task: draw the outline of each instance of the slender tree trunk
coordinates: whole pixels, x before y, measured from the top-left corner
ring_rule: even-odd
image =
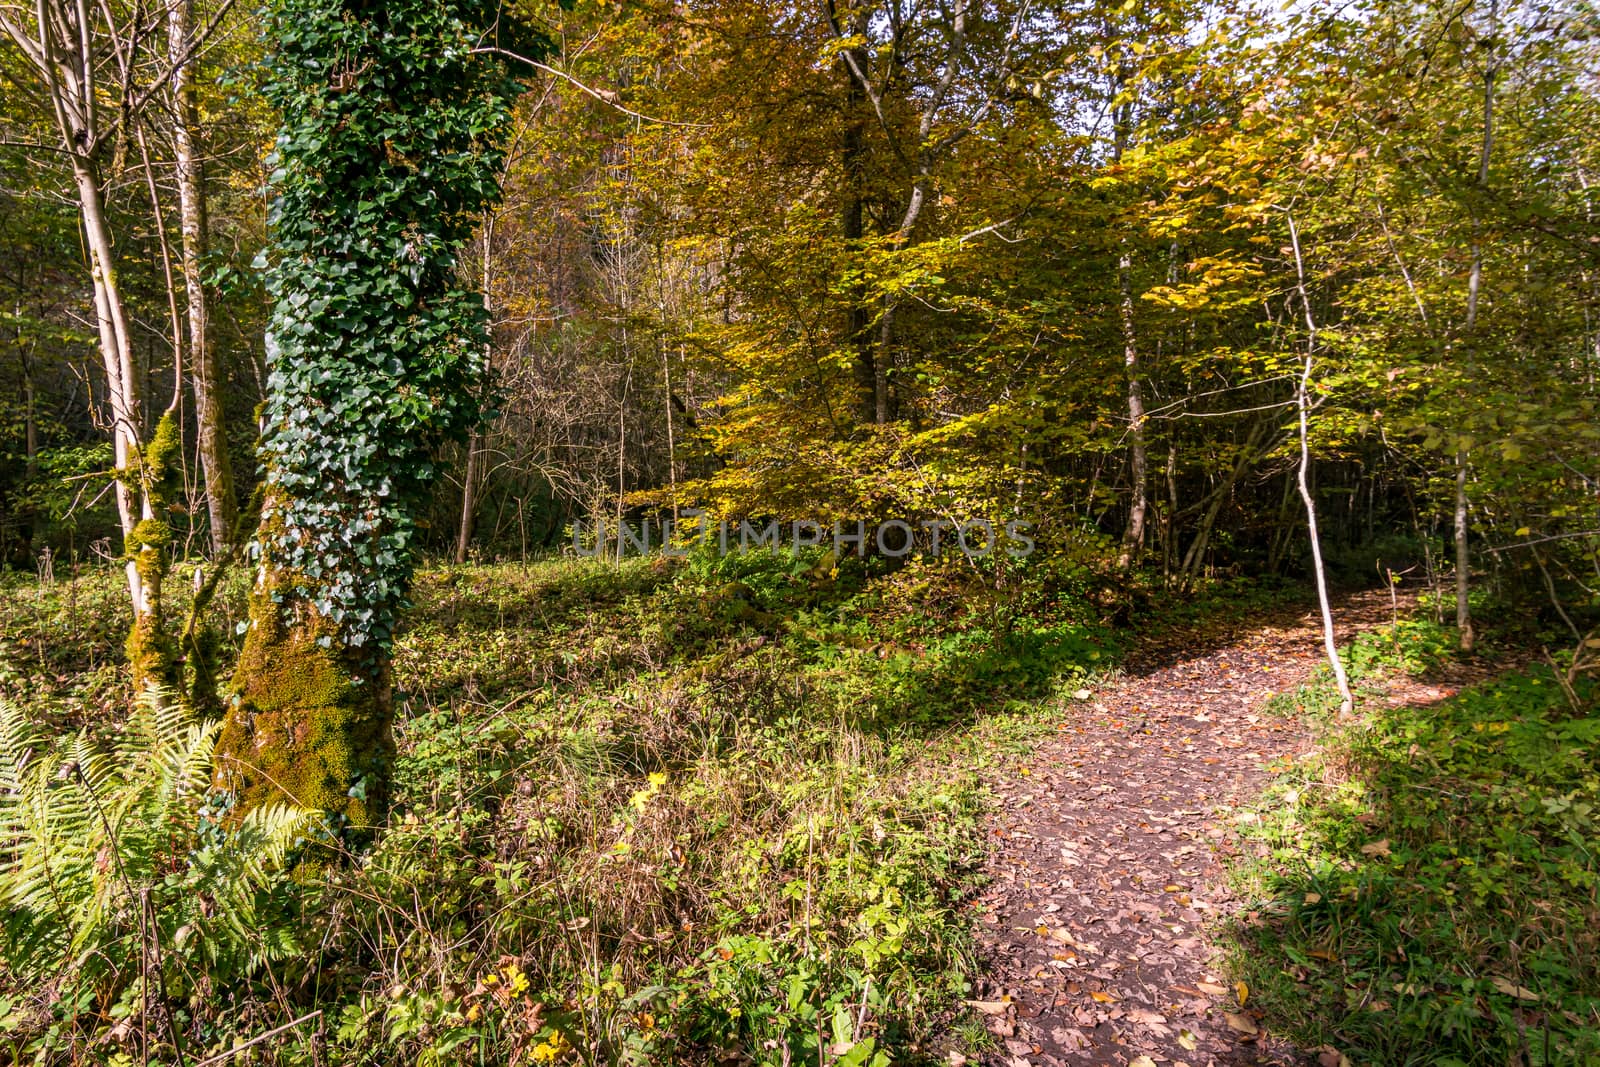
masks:
[[[480,427],[469,436],[467,444],[467,462],[464,474],[462,503],[459,518],[454,560],[458,564],[467,563],[474,526],[480,485],[483,477],[483,458],[487,443],[487,434]],[[493,213],[486,213],[482,233],[481,292],[486,315],[493,329],[492,254],[495,219]],[[485,356],[487,367],[492,359],[492,351]]]
[[[873,360],[874,408],[874,422],[880,426],[886,425],[897,417],[890,377],[894,339],[893,324],[898,303],[897,298],[890,298],[886,303],[880,318],[879,337]]]
[[[1318,333],[1305,282],[1304,265],[1298,233],[1293,217],[1289,214],[1288,219],[1297,274],[1297,293],[1301,302],[1307,329],[1306,350],[1295,396],[1299,439],[1299,460],[1296,479],[1299,492],[1306,510],[1308,535],[1321,615],[1325,650],[1341,701],[1340,718],[1347,717],[1353,712],[1353,697],[1345,668],[1338,650],[1318,530],[1315,502],[1309,487],[1310,456],[1309,445],[1310,381],[1313,370]]]
[[[170,412],[163,416],[148,447],[142,449],[139,434],[142,398],[130,353],[131,346],[125,307],[118,281],[101,189],[91,163],[79,169],[79,195],[94,280],[94,299],[112,407],[114,454],[118,473],[115,490],[124,538],[124,569],[134,616],[125,648],[135,691],[154,686],[176,691],[181,685],[174,648],[167,630],[162,594],[171,532],[164,518],[181,455],[175,420]]]
[[[36,467],[38,451],[38,442],[36,389],[33,374],[31,359],[24,353],[22,360],[24,396],[25,446],[26,471],[31,475]]]
[[[116,467],[120,471],[130,471],[136,463],[139,447],[140,396],[130,354],[125,310],[113,261],[112,244],[98,175],[91,161],[75,162],[80,211],[84,226],[102,360],[107,379]],[[130,535],[141,514],[135,487],[126,476],[115,483],[115,498],[124,536]],[[136,572],[129,570],[129,582],[136,612],[144,600]]]
[[[1145,413],[1137,341],[1134,324],[1130,274],[1131,262],[1125,247],[1119,257],[1120,316],[1124,343],[1124,360],[1130,440],[1130,479],[1131,497],[1128,523],[1125,531],[1119,565],[1123,569],[1130,568],[1144,546],[1148,496],[1148,463],[1145,436]]]
[[[136,692],[151,686],[174,687],[174,656],[166,638],[161,583],[166,564],[165,553],[170,531],[157,513],[156,481],[165,482],[169,463],[176,458],[175,440],[161,440],[162,453],[157,464],[151,464],[140,443],[141,395],[130,352],[130,334],[116,270],[101,186],[92,159],[75,162],[80,206],[89,253],[100,345],[108,383],[115,462],[119,473],[114,489],[124,542],[124,571],[134,615],[126,650]],[[175,423],[167,417],[158,436],[175,438]]]
[[[1138,343],[1135,325],[1131,275],[1132,261],[1125,234],[1120,240],[1118,259],[1119,321],[1124,347],[1124,369],[1130,445],[1130,494],[1129,515],[1118,563],[1119,569],[1129,569],[1143,549],[1148,501],[1148,464],[1145,436],[1145,414]],[[1124,102],[1116,106],[1114,124],[1113,163],[1119,163],[1125,153],[1131,133],[1132,103]],[[1113,93],[1119,95],[1126,87],[1126,74],[1121,72],[1113,82]]]
[[[1470,586],[1469,504],[1467,494],[1469,455],[1464,447],[1456,452],[1455,490],[1453,531],[1455,544],[1455,593],[1459,648],[1464,652],[1471,652],[1475,645],[1475,629],[1472,622],[1469,596]],[[1472,258],[1469,276],[1465,328],[1469,374],[1476,370],[1476,331],[1483,271],[1483,253],[1478,204],[1472,206],[1473,223]],[[1494,137],[1494,97],[1497,60],[1491,51],[1485,73],[1483,95],[1483,125],[1476,185],[1480,193],[1488,188]],[[1498,0],[1490,0],[1490,43],[1498,31]]]
[[[1315,503],[1308,485],[1310,458],[1308,440],[1309,382],[1314,362],[1308,351],[1296,393],[1300,449],[1300,454],[1296,480],[1301,498],[1306,509],[1308,537],[1312,555],[1313,571],[1317,588],[1323,630],[1325,654],[1333,671],[1340,700],[1340,717],[1347,717],[1353,710],[1353,697],[1346,672],[1338,650],[1318,532]]]
[[[1475,644],[1475,629],[1472,621],[1469,596],[1471,560],[1469,538],[1469,511],[1467,491],[1468,473],[1468,453],[1463,450],[1456,453],[1455,462],[1453,531],[1455,556],[1455,578],[1454,585],[1459,648],[1464,652],[1471,652]]]
[[[1177,561],[1177,518],[1179,510],[1179,497],[1177,483],[1177,447],[1175,442],[1169,438],[1165,470],[1165,479],[1167,491],[1167,505],[1162,521],[1163,563],[1163,587],[1170,586],[1173,568]]]
[[[674,528],[679,518],[679,512],[676,471],[675,435],[673,411],[670,360],[668,347],[664,343],[661,352],[662,357],[664,392],[664,408],[667,436],[669,490]]]
[[[208,252],[204,165],[195,143],[195,132],[199,125],[194,83],[192,0],[169,0],[167,11],[173,109],[173,136],[182,241],[182,270],[187,309],[188,361],[194,397],[198,450],[205,481],[212,550],[220,556],[229,545],[237,519],[237,505],[227,444],[222,385],[209,329],[209,296],[203,278],[203,264]]]
[[[463,483],[463,491],[454,556],[456,564],[465,564],[468,559],[474,525],[474,519],[478,501],[478,489],[481,478],[482,457],[486,446],[485,436],[480,431],[470,437],[467,444],[467,460]]]

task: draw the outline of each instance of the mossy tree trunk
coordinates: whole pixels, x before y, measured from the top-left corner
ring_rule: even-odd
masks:
[[[218,747],[224,769],[220,783],[235,794],[237,811],[286,798],[300,806],[329,813],[340,825],[359,829],[377,824],[388,805],[388,784],[393,758],[393,696],[388,655],[365,645],[351,645],[333,620],[295,592],[305,581],[273,557],[274,536],[261,538],[267,550],[259,566],[249,605],[249,627],[234,678],[232,700]],[[282,509],[281,497],[267,502],[264,513]]]
[[[432,458],[446,440],[460,440],[476,425],[488,337],[482,300],[460,286],[456,260],[481,214],[498,196],[502,133],[517,89],[500,49],[535,58],[546,50],[540,38],[512,41],[497,5],[484,0],[276,0],[270,6],[266,95],[284,117],[273,160],[273,242],[266,278],[274,306],[266,340],[270,372],[263,447],[266,489],[255,546],[257,568],[247,633],[218,747],[217,785],[236,794],[238,813],[279,797],[326,812],[339,830],[373,827],[385,816],[394,751],[390,643],[410,583],[415,518],[436,478]]]
[[[182,691],[182,663],[167,616],[163,585],[171,562],[168,548],[173,536],[165,517],[181,484],[182,447],[175,417],[170,410],[162,415],[148,445],[135,453],[135,463],[121,476],[132,485],[140,506],[140,519],[125,535],[125,550],[135,611],[125,648],[135,691],[141,693],[153,687],[174,694]]]

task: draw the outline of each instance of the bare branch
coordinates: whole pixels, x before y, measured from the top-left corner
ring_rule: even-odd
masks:
[[[643,121],[672,127],[706,129],[712,128],[712,124],[676,121],[650,116],[630,109],[618,102],[618,96],[614,91],[592,88],[570,74],[535,60],[496,46],[480,46],[474,49],[474,54],[494,54],[520,62],[540,71],[566,81],[593,98],[620,112]]]

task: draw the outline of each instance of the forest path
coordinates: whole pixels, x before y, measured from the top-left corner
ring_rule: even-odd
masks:
[[[1243,907],[1227,886],[1226,865],[1242,846],[1231,831],[1236,805],[1253,802],[1273,771],[1312,749],[1311,731],[1296,720],[1264,714],[1266,699],[1303,683],[1323,658],[1319,613],[1292,609],[1201,632],[1169,634],[1132,654],[1124,677],[1068,708],[1058,733],[1021,760],[1007,762],[989,780],[1000,801],[990,828],[992,847],[978,933],[986,974],[973,994],[999,1049],[983,1059],[991,1067],[1049,1067],[1090,1064],[1183,1067],[1305,1063],[1306,1055],[1260,1031],[1228,983],[1212,931]],[[1377,590],[1339,597],[1334,608],[1341,643],[1393,619],[1389,592]]]

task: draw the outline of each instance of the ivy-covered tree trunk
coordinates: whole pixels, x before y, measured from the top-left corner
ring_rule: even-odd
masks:
[[[497,8],[479,0],[275,0],[270,9],[271,56],[266,91],[284,118],[273,161],[273,242],[266,279],[274,303],[266,347],[270,366],[263,458],[267,486],[254,550],[256,573],[247,632],[218,749],[218,785],[235,793],[241,811],[280,797],[328,813],[341,828],[371,827],[384,817],[393,754],[390,643],[411,577],[415,515],[436,475],[430,458],[443,440],[462,438],[477,420],[476,387],[484,370],[486,338],[482,301],[459,285],[455,262],[480,212],[497,198],[501,138],[516,87],[491,40]]]

